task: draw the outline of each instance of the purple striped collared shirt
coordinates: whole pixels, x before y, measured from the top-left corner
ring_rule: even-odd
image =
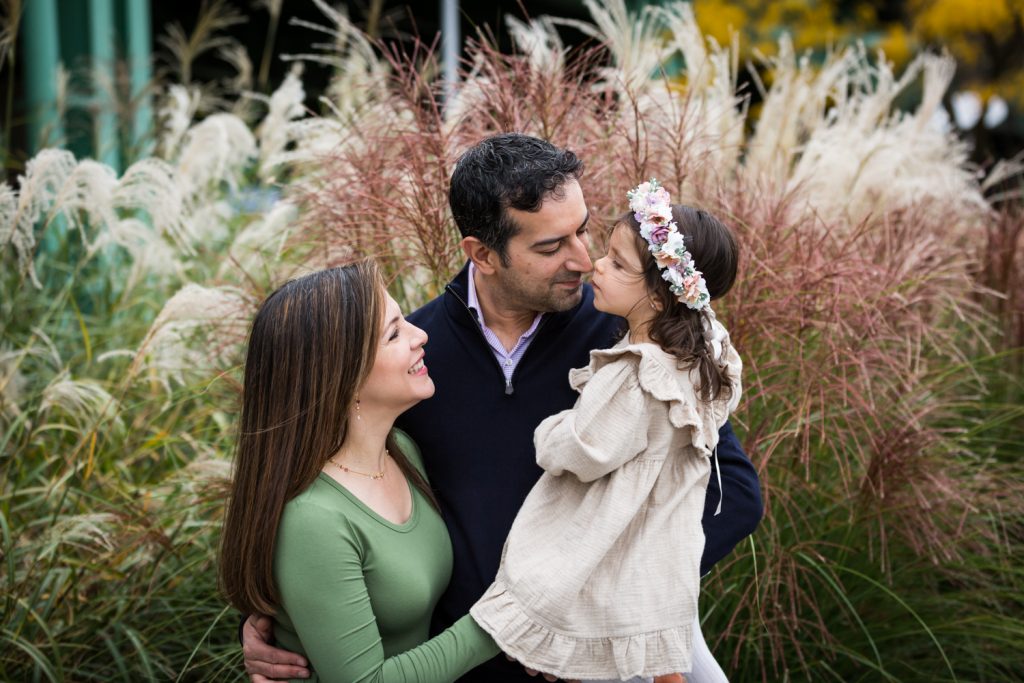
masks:
[[[530,326],[519,338],[511,350],[506,349],[498,337],[487,325],[483,317],[475,285],[475,265],[470,261],[468,272],[468,307],[475,311],[478,323],[494,355],[502,369],[507,385],[511,385],[511,379],[515,370],[530,344],[537,329],[543,314],[538,313]]]

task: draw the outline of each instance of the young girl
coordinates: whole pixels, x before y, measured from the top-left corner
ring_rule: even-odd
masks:
[[[570,371],[570,384],[581,393],[574,407],[544,420],[534,432],[538,465],[547,470],[524,502],[509,534],[496,580],[470,612],[506,653],[531,668],[567,679],[626,679],[690,671],[704,537],[700,522],[719,429],[739,402],[741,362],[708,304],[729,290],[737,274],[737,246],[727,227],[705,212],[670,203],[668,192],[653,179],[628,193],[631,211],[614,226],[607,255],[596,262],[593,283],[596,308],[626,318],[629,333],[612,349],[592,351],[589,367]]]

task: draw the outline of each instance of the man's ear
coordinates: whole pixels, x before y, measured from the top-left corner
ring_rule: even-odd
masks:
[[[500,263],[500,257],[494,250],[487,246],[476,237],[466,236],[459,242],[467,258],[472,261],[477,269],[484,275],[493,275]]]

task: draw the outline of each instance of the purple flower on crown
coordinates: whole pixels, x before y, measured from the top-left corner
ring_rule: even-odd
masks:
[[[670,230],[669,225],[659,225],[650,232],[650,241],[654,244],[664,244],[668,238]]]

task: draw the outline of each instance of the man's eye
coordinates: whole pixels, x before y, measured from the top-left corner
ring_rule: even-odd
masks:
[[[561,245],[559,244],[555,248],[548,250],[538,252],[545,255],[552,255],[558,252]]]

